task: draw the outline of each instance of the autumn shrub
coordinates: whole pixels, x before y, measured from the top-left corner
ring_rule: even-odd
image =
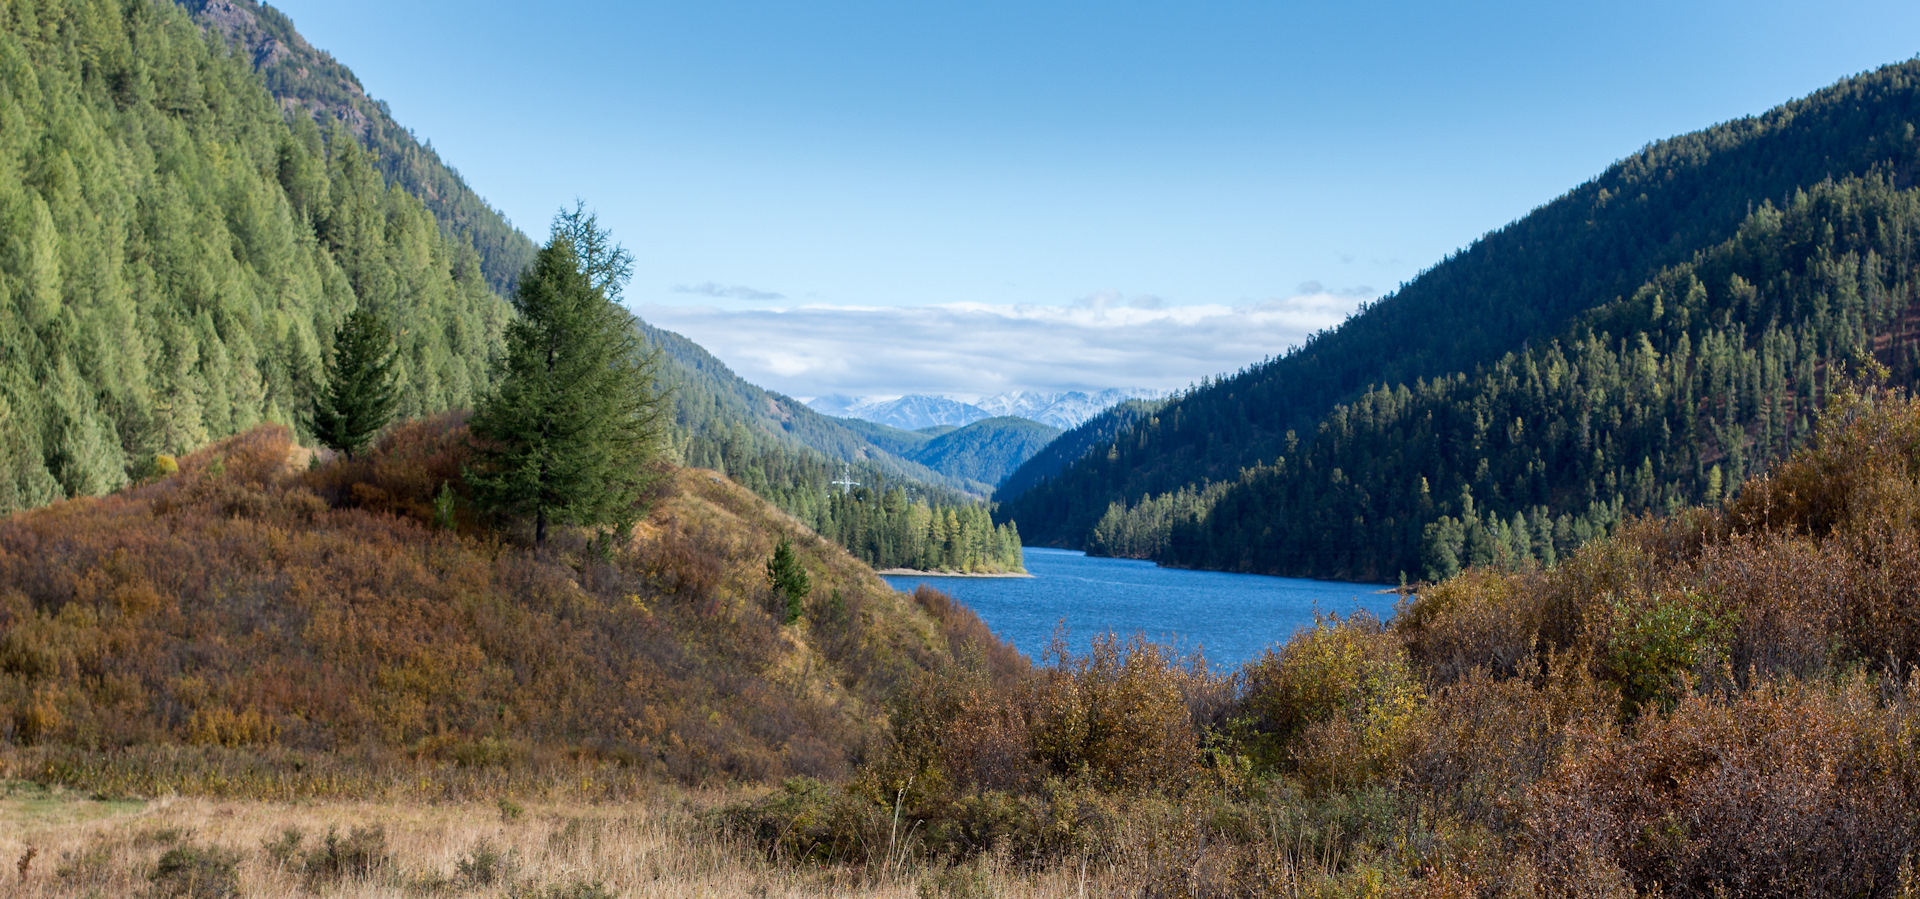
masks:
[[[1915,686],[1888,690],[1868,678],[1856,677],[1832,684],[1788,681],[1765,683],[1733,696],[1688,695],[1669,714],[1645,711],[1628,733],[1603,728],[1583,734],[1582,745],[1537,786],[1528,820],[1530,844],[1550,887],[1588,878],[1594,868],[1618,868],[1639,891],[1657,887],[1670,896],[1849,896],[1890,894],[1920,835],[1920,750]]]
[[[1583,659],[1568,654],[1522,658],[1512,676],[1502,676],[1486,668],[1475,669],[1434,691],[1415,738],[1415,748],[1408,764],[1408,783],[1425,792],[1436,806],[1466,822],[1484,823],[1509,831],[1518,825],[1512,818],[1529,788],[1554,768],[1564,752],[1570,732],[1606,729],[1618,718],[1619,690],[1593,676]]]
[[[1516,575],[1480,566],[1424,589],[1394,617],[1393,626],[1405,642],[1410,655],[1433,682],[1446,684],[1476,669],[1486,669],[1510,675],[1523,660],[1533,654],[1546,626],[1540,597],[1540,577],[1536,574]]]
[[[158,860],[150,877],[156,895],[181,899],[230,899],[239,895],[238,874],[239,853],[214,847],[180,845],[167,850]]]
[[[302,860],[301,871],[310,887],[335,883],[349,879],[366,879],[392,865],[385,829],[382,825],[354,826],[344,838],[331,828],[320,845],[307,852]]]
[[[301,483],[334,506],[353,506],[371,511],[404,516],[423,523],[449,524],[471,530],[476,523],[463,473],[473,454],[466,430],[467,412],[452,412],[404,422],[386,429],[370,450],[353,459],[339,458],[301,474]]]
[[[884,806],[856,793],[807,777],[787,779],[779,789],[758,800],[721,807],[709,820],[719,828],[739,834],[782,859],[814,863],[845,862],[869,863],[883,859],[901,835],[897,824],[896,807]]]
[[[483,838],[475,843],[463,857],[455,862],[456,880],[470,889],[476,889],[494,886],[506,880],[514,868],[514,860]]]
[[[1680,590],[1663,593],[1631,592],[1598,598],[1604,610],[1589,622],[1595,633],[1587,641],[1596,649],[1598,673],[1621,691],[1623,713],[1629,716],[1648,701],[1669,708],[1692,683],[1713,677],[1728,665],[1730,649],[1738,622],[1738,612],[1728,604],[1693,590]]]
[[[1058,640],[1050,654],[1054,663],[1028,682],[1029,731],[1034,758],[1046,773],[1056,777],[1081,777],[1106,789],[1130,793],[1182,790],[1200,775],[1200,734],[1190,712],[1188,696],[1208,688],[1214,677],[1199,659],[1184,661],[1173,657],[1168,649],[1138,637],[1126,641],[1110,634],[1094,638],[1086,655],[1074,655]]]
[[[364,457],[298,465],[287,429],[266,426],[187,455],[175,475],[109,496],[58,504],[0,520],[0,741],[77,752],[73,778],[171,788],[267,790],[270,780],[303,792],[326,782],[281,764],[287,751],[355,757],[372,748],[476,771],[532,771],[555,759],[692,782],[845,776],[875,730],[879,707],[916,673],[947,664],[960,641],[946,640],[928,609],[892,591],[859,563],[734,484],[685,471],[661,484],[632,544],[615,547],[563,528],[539,556],[489,535],[463,517],[451,531],[436,523],[435,496],[458,481],[466,437],[457,415],[396,425]],[[783,534],[839,609],[795,639],[743,600],[754,586],[753,563]],[[186,745],[233,751],[198,758],[221,778],[160,758]],[[374,789],[371,779],[355,773],[342,791]],[[945,626],[963,626],[971,614],[949,609]]]
[[[1815,440],[1786,463],[1748,482],[1727,509],[1730,527],[1736,532],[1766,531],[1823,538],[1837,532],[1856,534],[1914,530],[1920,522],[1920,399],[1888,389],[1843,390],[1831,398],[1818,426]]]
[[[1334,788],[1368,783],[1396,775],[1412,749],[1426,697],[1401,640],[1370,615],[1359,613],[1345,619],[1324,615],[1282,647],[1268,651],[1246,667],[1240,713],[1250,732],[1248,747],[1257,762],[1266,769],[1296,771],[1320,786]]]

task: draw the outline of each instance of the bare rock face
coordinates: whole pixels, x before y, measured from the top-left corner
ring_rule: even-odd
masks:
[[[267,11],[250,0],[179,0],[204,29],[221,33],[237,51],[251,58],[255,70],[263,74],[285,110],[301,109],[318,119],[332,118],[347,126],[358,138],[365,139],[373,119],[360,105],[372,103],[355,76],[326,53],[308,44],[282,15]]]

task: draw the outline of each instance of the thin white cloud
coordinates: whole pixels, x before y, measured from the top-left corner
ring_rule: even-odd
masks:
[[[704,346],[750,381],[796,396],[936,394],[971,398],[1013,390],[1093,390],[1116,387],[1176,390],[1207,376],[1230,372],[1297,345],[1313,332],[1339,323],[1368,296],[1308,284],[1314,291],[1242,305],[1171,305],[1156,297],[1101,293],[1059,306],[966,303],[915,307],[853,307],[815,304],[750,310],[648,305],[637,310],[648,322],[683,334]]]
[[[741,285],[724,285],[710,281],[694,285],[676,285],[671,289],[675,293],[692,294],[724,299],[732,299],[754,301],[773,301],[785,299],[785,295],[775,292],[765,291]]]

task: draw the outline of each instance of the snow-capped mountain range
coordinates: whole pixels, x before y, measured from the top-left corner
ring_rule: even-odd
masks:
[[[990,417],[1017,416],[1065,430],[1077,426],[1107,408],[1129,399],[1158,397],[1163,393],[1151,390],[1114,388],[1090,393],[1075,391],[1064,392],[1014,391],[986,397],[970,403],[942,396],[912,395],[897,397],[852,397],[841,395],[818,397],[808,402],[808,406],[826,415],[870,421],[912,431],[938,425],[961,426]]]

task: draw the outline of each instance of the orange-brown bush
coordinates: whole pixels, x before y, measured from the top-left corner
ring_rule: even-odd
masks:
[[[1536,804],[1528,819],[1531,845],[1549,882],[1569,889],[1593,858],[1612,861],[1642,889],[1657,885],[1670,895],[1791,896],[1890,895],[1920,836],[1920,742],[1915,739],[1920,685],[1888,691],[1858,676],[1837,684],[1763,683],[1732,697],[1691,696],[1668,715],[1646,713],[1627,736],[1608,730],[1583,735],[1588,742],[1537,787]]]
[[[1085,658],[1062,653],[1034,673],[1010,679],[977,663],[920,678],[896,708],[890,748],[860,775],[870,825],[898,803],[932,851],[953,855],[1011,846],[1018,857],[1086,854],[1138,873],[1141,895],[1235,896],[1292,893],[1445,896],[1895,896],[1912,887],[1920,839],[1920,402],[1880,391],[1837,400],[1814,445],[1749,485],[1731,506],[1636,520],[1543,571],[1473,571],[1422,590],[1389,627],[1365,616],[1326,618],[1228,678],[1179,662],[1152,645],[1104,640]]]
[[[993,669],[984,660],[921,676],[897,703],[893,717],[893,758],[886,762],[881,782],[912,790],[921,797],[938,797],[950,790],[1029,790],[1049,779],[1077,782],[1120,793],[1184,790],[1200,774],[1202,721],[1196,719],[1222,690],[1221,680],[1197,660],[1179,660],[1155,643],[1106,635],[1096,638],[1085,655],[1074,654],[1059,640],[1050,651],[1052,664],[1037,671]]]
[[[539,555],[490,535],[463,514],[455,531],[436,525],[435,495],[446,485],[457,491],[466,438],[459,417],[447,416],[396,427],[362,460],[291,465],[286,429],[266,426],[185,457],[174,475],[106,497],[59,503],[0,522],[0,739],[96,752],[169,744],[317,751],[383,747],[450,764],[499,765],[539,755],[609,760],[688,780],[843,774],[881,719],[881,702],[893,687],[951,657],[939,622],[848,557],[728,481],[687,470],[662,484],[633,544],[606,553],[573,534]],[[790,537],[834,610],[784,628],[757,603],[764,558],[782,534]],[[949,611],[949,630],[966,617]]]

